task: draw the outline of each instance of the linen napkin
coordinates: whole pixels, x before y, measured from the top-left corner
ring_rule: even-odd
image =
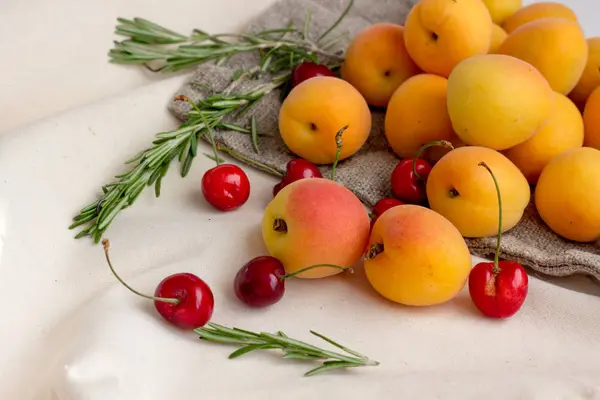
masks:
[[[530,204],[519,224],[502,236],[501,257],[518,262],[542,274],[550,276],[566,276],[576,274],[588,274],[600,280],[600,249],[597,244],[579,244],[560,238],[545,225],[537,213],[534,205]],[[350,189],[367,205],[371,207],[380,199],[391,195],[390,174],[400,160],[390,151],[384,135],[384,110],[372,109],[373,121],[371,135],[362,149],[352,157],[341,162],[336,171],[336,180]],[[248,126],[251,117],[255,116],[259,132],[271,135],[258,137],[258,154],[253,147],[250,136],[226,131],[216,132],[216,138],[226,147],[243,156],[239,161],[246,162],[243,158],[257,161],[283,173],[288,161],[294,157],[285,146],[278,132],[278,113],[281,103],[281,90],[276,90],[263,98],[238,124]],[[281,28],[290,20],[298,27],[303,26],[307,9],[311,14],[311,30],[309,37],[316,39],[336,20],[347,5],[347,0],[280,0],[250,22],[247,32]],[[221,91],[228,86],[235,71],[256,65],[256,55],[242,54],[234,57],[224,66],[217,66],[211,63],[200,65],[185,84],[177,92],[169,104],[170,112],[184,121],[190,108],[188,102],[177,100],[177,96],[184,95],[195,101],[206,96],[212,91]],[[403,25],[406,15],[417,0],[356,0],[349,12],[336,29],[335,34],[347,33],[346,38],[330,51],[343,51],[357,32],[374,23],[385,21]],[[495,253],[496,237],[466,240],[472,254],[482,257],[490,257]],[[256,81],[240,85],[236,90],[243,90],[256,85]],[[330,173],[330,167],[324,165],[320,169],[325,177]]]

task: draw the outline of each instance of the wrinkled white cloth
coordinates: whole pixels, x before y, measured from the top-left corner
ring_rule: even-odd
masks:
[[[380,361],[381,366],[306,378],[301,375],[313,365],[283,360],[275,354],[249,354],[237,360],[226,359],[232,348],[202,341],[164,325],[149,302],[126,291],[109,273],[101,249],[85,240],[75,241],[67,227],[79,208],[91,201],[111,176],[123,170],[122,162],[148,144],[154,133],[176,127],[177,121],[167,112],[164,102],[183,82],[183,77],[174,77],[0,134],[0,292],[3,298],[0,338],[0,399],[37,400],[161,400],[165,398],[248,399],[364,398],[455,399],[600,399],[600,336],[596,335],[600,316],[599,287],[582,278],[556,279],[551,283],[531,277],[529,298],[521,312],[507,321],[494,321],[478,316],[465,292],[446,305],[424,309],[404,308],[383,300],[371,290],[360,274],[317,281],[290,280],[284,300],[267,310],[249,310],[237,301],[232,292],[233,274],[250,258],[265,253],[258,228],[264,207],[270,196],[273,179],[248,168],[253,190],[248,204],[234,213],[220,214],[207,207],[200,196],[200,178],[213,163],[199,156],[189,176],[182,180],[174,167],[165,179],[161,199],[154,199],[150,190],[139,198],[135,206],[121,214],[109,231],[115,268],[135,287],[150,294],[165,275],[188,270],[208,281],[216,296],[214,321],[226,325],[265,331],[284,330],[289,335],[321,345],[307,330],[316,330]],[[31,34],[3,44],[3,55],[12,62],[3,64],[0,99],[0,119],[23,122],[123,90],[132,76],[122,67],[104,65],[94,71],[116,71],[83,80],[85,67],[105,61],[115,16],[108,2],[79,14],[96,18],[83,23],[90,29],[86,39],[94,38],[96,44],[72,50],[69,16],[77,11],[60,13],[37,7],[41,1],[25,3],[5,2],[0,6],[0,33],[20,21]],[[233,20],[223,16],[217,19],[200,9],[197,13],[183,12],[166,15],[173,3],[128,2],[132,15],[165,16],[168,26],[206,26],[213,17],[215,29]],[[588,0],[572,0],[567,3],[586,21],[587,34],[598,34],[597,14]],[[43,68],[31,59],[30,38],[53,37]],[[44,26],[14,16],[32,15],[54,27],[52,36],[34,30]],[[69,0],[55,0],[52,8],[76,4]],[[34,95],[43,87],[47,96],[39,102]],[[91,2],[78,2],[79,11]],[[101,19],[105,27],[91,28]],[[231,9],[234,0],[221,2]],[[58,74],[58,65],[70,76]],[[86,60],[91,54],[101,61]]]
[[[253,187],[250,201],[234,213],[217,213],[207,206],[199,193],[202,173],[213,165],[211,160],[199,156],[189,176],[181,180],[175,167],[168,174],[158,201],[149,190],[128,210],[120,215],[106,236],[112,241],[112,258],[119,273],[137,289],[151,294],[157,282],[170,273],[189,271],[200,275],[213,289],[216,299],[213,322],[255,330],[278,331],[322,345],[307,330],[317,330],[381,362],[381,366],[306,378],[301,375],[313,365],[283,360],[276,354],[249,354],[237,360],[227,360],[231,347],[199,341],[193,334],[184,334],[164,324],[149,302],[130,293],[111,276],[100,248],[85,240],[76,241],[66,228],[75,212],[93,197],[110,176],[122,170],[121,162],[147,144],[153,133],[174,127],[176,123],[157,99],[164,98],[182,83],[178,77],[38,123],[0,138],[0,292],[5,300],[0,333],[0,399],[31,400],[161,400],[165,398],[254,399],[356,398],[467,399],[600,399],[599,287],[582,278],[555,280],[589,293],[578,292],[531,277],[530,293],[522,311],[506,322],[482,318],[473,307],[466,292],[444,306],[419,309],[401,307],[384,300],[372,291],[361,273],[315,281],[290,280],[284,300],[265,310],[249,310],[234,298],[232,284],[234,274],[248,259],[265,253],[259,227],[264,207],[271,197],[272,178],[246,167]]]

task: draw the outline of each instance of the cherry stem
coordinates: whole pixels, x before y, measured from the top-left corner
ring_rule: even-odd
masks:
[[[110,243],[108,239],[104,239],[102,242],[106,259],[109,267],[111,271],[118,281],[122,284],[128,289],[135,294],[144,298],[151,300],[169,303],[174,304],[179,304],[180,300],[176,298],[169,298],[157,297],[146,295],[136,290],[131,287],[123,280],[120,277],[116,272],[112,265],[109,255],[109,251]]]
[[[231,149],[225,146],[220,143],[216,142],[215,145],[216,150],[224,152],[235,158],[255,167],[256,168],[268,173],[276,176],[283,179],[284,174],[275,169],[260,162],[251,159],[238,153]]]
[[[336,149],[336,153],[334,162],[332,166],[331,175],[331,180],[335,182],[335,174],[337,166],[340,156],[343,144],[342,135],[344,132],[348,127],[348,125],[347,125],[343,127],[336,133],[335,137]]]
[[[423,178],[416,172],[416,165],[417,161],[421,156],[428,148],[438,146],[447,148],[454,149],[453,145],[448,141],[442,140],[440,141],[434,141],[424,145],[417,152],[413,159],[412,166],[413,175],[418,179],[416,180],[420,180]]]
[[[499,220],[497,236],[497,241],[495,254],[494,259],[494,265],[492,271],[494,274],[498,274],[500,272],[499,261],[499,257],[501,241],[502,231],[502,215],[503,217],[502,208],[502,203],[501,194],[498,182],[494,174],[490,168],[485,162],[481,161],[478,165],[484,167],[490,174],[494,182],[495,188],[497,193],[499,209]]]
[[[309,270],[317,268],[326,267],[338,269],[344,271],[350,271],[350,273],[354,273],[352,267],[342,267],[332,264],[317,264],[299,270],[295,272],[279,276],[279,279],[283,280],[292,277]]]

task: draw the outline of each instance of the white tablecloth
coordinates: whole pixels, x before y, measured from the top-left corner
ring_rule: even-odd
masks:
[[[103,100],[46,118],[0,136],[0,292],[4,301],[0,334],[0,399],[34,400],[155,400],[167,398],[290,398],[454,398],[521,399],[600,399],[599,287],[582,277],[548,282],[532,277],[530,293],[523,311],[510,320],[497,323],[478,316],[465,292],[448,305],[421,310],[396,307],[373,293],[360,275],[349,280],[333,278],[316,282],[290,282],[285,299],[273,308],[251,313],[231,295],[231,277],[247,259],[264,253],[258,228],[274,179],[247,168],[253,193],[249,202],[236,213],[220,214],[205,206],[199,194],[200,177],[213,162],[200,156],[187,179],[179,178],[175,167],[168,174],[159,200],[148,191],[114,223],[108,236],[113,242],[113,258],[123,278],[147,293],[167,274],[187,270],[197,273],[211,285],[217,297],[214,322],[260,330],[281,330],[307,340],[307,329],[322,331],[381,361],[380,367],[355,371],[356,377],[335,374],[326,377],[302,378],[306,365],[258,355],[233,361],[225,359],[229,348],[204,343],[166,327],[151,309],[151,304],[128,293],[108,272],[100,247],[74,240],[66,227],[77,209],[92,199],[101,184],[122,169],[122,161],[148,144],[153,133],[175,127],[177,123],[164,106],[184,77],[174,77],[144,86],[149,78],[140,72],[104,63],[115,16],[143,15],[181,28],[231,26],[245,14],[241,10],[223,11],[234,0],[217,2],[210,12],[199,6],[196,19],[192,2],[90,2],[53,1],[51,6],[30,0],[26,11],[24,2],[2,3],[0,30],[19,25],[21,34],[53,38],[34,23],[26,29],[8,16],[36,15],[38,25],[50,20],[53,33],[69,27],[68,13],[91,17],[87,23],[80,21],[97,43],[76,51],[55,52],[56,57],[17,66],[4,61],[1,87],[13,84],[1,92],[2,116],[11,127],[102,96]],[[22,49],[9,48],[8,54],[27,54],[35,47],[21,37]],[[69,33],[61,44],[48,42],[55,50],[83,38]],[[46,98],[29,98],[42,83],[48,84]],[[584,17],[595,14],[581,1],[572,3]],[[86,66],[97,73],[91,81],[75,65]],[[77,60],[67,69],[66,53]],[[168,11],[174,3],[182,12]]]

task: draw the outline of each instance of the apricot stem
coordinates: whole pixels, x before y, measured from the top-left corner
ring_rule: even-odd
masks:
[[[335,134],[336,152],[335,159],[332,167],[331,176],[331,180],[335,182],[335,174],[337,165],[339,161],[340,156],[343,144],[342,135],[344,131],[348,128],[348,125],[347,125],[343,127]]]
[[[453,145],[448,141],[444,140],[438,141],[433,141],[422,146],[417,152],[413,160],[412,165],[412,169],[413,173],[417,180],[421,180],[423,178],[416,172],[416,162],[421,156],[427,148],[438,146],[447,148],[454,149]]]
[[[369,260],[375,258],[376,256],[384,251],[384,248],[383,243],[375,243],[371,245],[370,245],[368,250],[365,256],[365,260]]]
[[[103,239],[102,243],[106,259],[109,267],[111,271],[118,281],[122,284],[129,290],[135,294],[144,298],[151,300],[157,301],[174,304],[179,304],[180,300],[175,298],[168,298],[158,297],[146,295],[134,289],[130,286],[123,280],[120,277],[116,272],[112,265],[109,255],[109,251],[110,243],[108,239]]]
[[[500,272],[499,261],[499,257],[501,241],[502,233],[502,215],[503,217],[502,208],[502,203],[501,194],[498,182],[494,174],[490,168],[485,162],[481,161],[478,165],[484,167],[490,174],[494,182],[495,188],[497,193],[499,210],[499,220],[497,236],[497,241],[495,254],[494,259],[494,265],[492,270],[493,274],[497,274]]]
[[[317,268],[326,267],[338,269],[344,271],[348,271],[353,274],[353,269],[350,267],[342,267],[332,264],[316,264],[311,266],[310,266],[288,274],[282,275],[279,276],[279,279],[283,280],[292,277],[309,270]]]
[[[226,147],[217,141],[215,145],[217,150],[224,152],[235,158],[255,167],[256,168],[273,175],[279,178],[283,178],[284,174],[275,169],[260,162],[251,159],[238,153],[233,150]]]
[[[283,233],[287,233],[287,224],[284,220],[280,218],[276,218],[273,223],[273,230],[275,230],[277,232]]]

